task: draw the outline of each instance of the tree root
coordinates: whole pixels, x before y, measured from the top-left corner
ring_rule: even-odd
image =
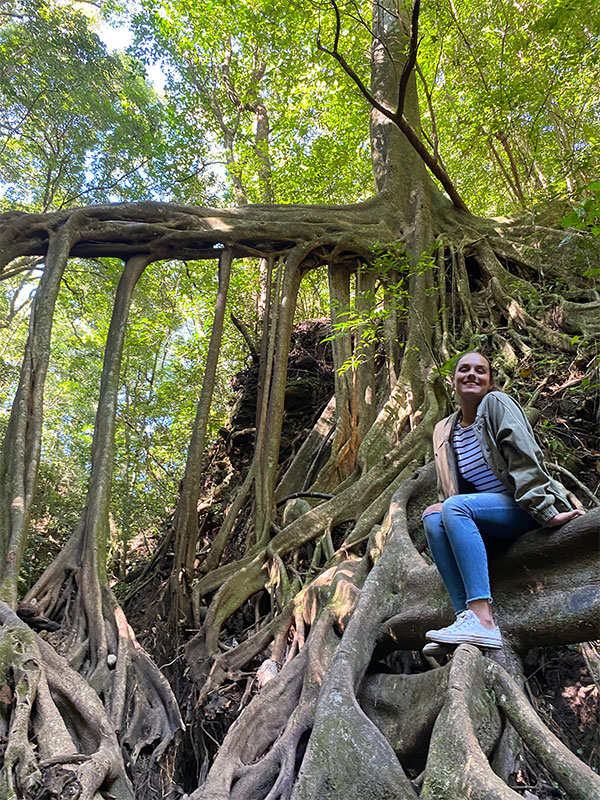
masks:
[[[510,676],[496,664],[487,660],[484,667],[488,684],[493,689],[495,699],[498,706],[510,721],[529,748],[551,773],[572,800],[586,800],[600,796],[600,777],[577,757],[548,730]]]
[[[598,298],[589,292],[561,301],[535,288],[545,266],[536,247],[518,238],[534,237],[556,248],[558,233],[505,220],[483,221],[432,207],[428,190],[421,193],[420,206],[392,212],[388,194],[353,207],[252,206],[221,210],[146,204],[123,204],[45,215],[2,215],[0,230],[10,254],[44,253],[57,244],[56,229],[71,227],[76,247],[63,256],[145,254],[217,257],[227,245],[255,255],[258,247],[288,256],[281,315],[268,342],[271,356],[276,352],[272,400],[267,407],[268,372],[262,411],[262,453],[254,480],[257,520],[248,557],[211,571],[196,584],[192,599],[197,620],[204,597],[216,591],[205,618],[202,643],[207,668],[217,652],[220,629],[229,616],[258,591],[266,587],[285,608],[286,555],[318,539],[313,567],[332,556],[331,529],[346,521],[354,524],[345,548],[370,537],[363,561],[337,564],[318,578],[267,628],[217,660],[203,694],[213,692],[229,671],[241,668],[276,636],[276,651],[283,654],[292,615],[296,632],[284,666],[228,733],[205,785],[194,797],[247,800],[349,797],[372,798],[412,798],[416,795],[401,760],[424,760],[423,746],[408,735],[411,718],[394,723],[379,712],[381,702],[390,709],[389,693],[401,686],[414,696],[432,692],[415,727],[422,741],[433,731],[422,796],[464,797],[515,797],[489,765],[509,720],[570,792],[598,793],[597,782],[555,744],[497,665],[489,666],[473,648],[459,648],[450,667],[430,675],[378,680],[377,689],[365,673],[374,652],[421,645],[424,629],[443,623],[448,610],[435,569],[425,562],[409,536],[406,507],[409,497],[429,484],[431,469],[422,470],[414,481],[403,479],[408,466],[423,461],[432,427],[446,405],[439,382],[428,380],[436,348],[445,357],[491,334],[479,321],[486,309],[506,327],[506,355],[529,354],[540,342],[568,353],[577,350],[571,334],[596,335]],[[104,545],[122,334],[107,348],[105,393],[97,424],[92,464],[100,459],[85,523],[26,600],[43,616],[59,621],[62,629],[52,637],[74,668],[5,612],[0,655],[4,680],[14,693],[5,759],[9,793],[32,792],[45,781],[78,783],[81,797],[92,798],[102,787],[125,799],[133,796],[122,761],[132,768],[146,749],[161,757],[181,722],[166,682],[138,646],[117,603],[105,586],[102,559]],[[400,378],[375,422],[375,371],[370,359],[336,380],[337,420],[331,457],[319,479],[338,483],[335,496],[276,533],[270,541],[273,482],[276,473],[290,325],[301,271],[329,261],[334,296],[350,297],[350,274],[371,248],[398,243],[400,225],[415,265],[440,233],[449,270],[416,270],[410,277],[411,302]],[[593,638],[599,608],[590,563],[590,513],[555,533],[527,535],[494,562],[506,574],[498,583],[499,619],[517,652],[533,644]],[[241,494],[205,566],[217,566],[241,499]],[[182,542],[190,569],[197,531],[195,500],[190,497],[190,539]],[[336,367],[354,352],[348,335],[336,350]],[[17,520],[14,553],[23,546],[26,513]],[[41,382],[38,391],[39,419],[19,418],[19,437],[31,420],[41,430]],[[320,431],[306,459],[318,458],[326,432]],[[355,286],[373,289],[373,274],[357,277]],[[449,306],[464,323],[451,329]],[[389,516],[375,534],[396,485]],[[33,487],[37,457],[27,466]],[[565,769],[577,775],[575,782],[564,781]],[[288,479],[298,480],[300,459]],[[13,570],[10,588],[16,598],[16,574]],[[548,310],[542,304],[548,298],[558,307]],[[395,335],[404,329],[396,316]],[[357,290],[356,309],[365,300]],[[39,752],[32,747],[31,724]],[[31,447],[40,449],[37,432]]]
[[[98,791],[102,788],[125,800],[134,800],[133,790],[125,772],[120,747],[110,721],[97,696],[85,681],[45,642],[34,634],[5,604],[0,603],[1,638],[0,646],[3,657],[0,665],[3,679],[14,693],[0,788],[3,798],[34,798],[42,788],[55,790],[59,784],[63,790],[69,784],[70,796],[76,796],[82,800],[98,800]]]
[[[557,529],[540,529],[528,533],[507,545],[499,546],[490,562],[490,575],[494,586],[495,612],[500,628],[510,639],[513,647],[521,655],[533,646],[547,646],[595,640],[598,636],[598,621],[600,614],[600,595],[597,590],[597,533],[600,510],[594,509]],[[452,612],[436,568],[413,558],[413,566],[404,592],[396,595],[394,612],[384,625],[379,638],[381,649],[387,639],[387,651],[398,648],[413,649],[422,646],[424,632],[430,628],[438,628],[452,620]],[[402,516],[392,503],[393,527],[402,530]],[[565,585],[569,586],[569,603],[565,602]],[[525,595],[529,599],[526,605],[521,601]],[[407,549],[411,545],[406,531]]]
[[[0,796],[8,798],[17,797],[17,792],[31,794],[41,782],[42,777],[34,750],[28,736],[28,728],[40,678],[41,658],[37,649],[33,633],[20,621],[15,622],[7,612],[9,606],[2,605],[2,627],[0,631],[0,676],[13,695],[13,708],[8,729],[8,738],[0,780]],[[7,683],[13,673],[11,684]]]
[[[502,667],[484,658],[476,647],[460,646],[447,667],[416,675],[364,675],[374,652],[382,652],[382,634],[389,630],[391,613],[407,608],[396,617],[392,628],[398,646],[414,646],[434,619],[440,619],[441,605],[436,609],[436,571],[421,558],[408,533],[407,505],[410,499],[432,485],[431,465],[404,482],[394,496],[389,516],[372,542],[373,552],[358,562],[359,572],[346,583],[341,566],[336,569],[336,590],[313,625],[303,647],[253,701],[227,735],[204,785],[190,797],[194,800],[293,800],[384,797],[412,800],[418,795],[405,770],[415,774],[424,769],[421,798],[508,800],[518,796],[494,769],[511,725],[573,798],[597,796],[599,779],[552,737],[527,703],[526,698]],[[513,544],[512,558],[521,564],[525,580],[539,583],[543,570],[550,574],[549,596],[554,562],[565,572],[564,552],[569,552],[579,576],[589,556],[587,541],[599,512],[590,512],[556,532],[532,532]],[[315,581],[315,596],[305,593],[303,618],[314,623],[315,609],[325,598]],[[524,629],[511,628],[506,616],[510,640],[526,648],[529,639]],[[540,572],[531,572],[541,552],[537,537],[544,535],[547,543]],[[358,574],[363,574],[374,561],[359,594],[356,590]],[[577,611],[585,630],[587,613],[582,604]],[[519,750],[512,731],[511,754]],[[515,572],[499,559],[502,572]],[[500,614],[504,606],[502,592],[498,594]],[[249,725],[265,734],[250,735]],[[579,777],[564,779],[568,770]]]
[[[434,726],[421,796],[428,800],[442,796],[448,800],[462,800],[467,797],[477,800],[509,800],[517,795],[492,771],[487,758],[498,741],[502,730],[502,720],[493,700],[487,693],[484,678],[482,658],[477,648],[468,645],[459,647],[454,656],[449,671],[448,691],[445,704]]]
[[[306,645],[252,701],[231,729],[218,753],[205,784],[191,795],[189,800],[260,800],[290,797],[291,785],[295,777],[295,761],[302,738],[312,727],[312,711],[319,688],[339,640],[333,629],[333,614],[324,612],[310,632]]]
[[[358,698],[363,711],[382,733],[391,745],[400,763],[409,767],[416,774],[421,773],[425,766],[429,741],[434,724],[443,706],[448,682],[448,668],[430,670],[423,673],[404,675],[393,675],[381,673],[366,676],[361,685]]]
[[[350,790],[356,798],[386,797],[402,799],[416,797],[414,789],[385,737],[369,719],[358,703],[357,694],[366,669],[374,650],[381,624],[389,614],[394,590],[401,583],[412,559],[402,558],[402,552],[408,550],[422,562],[406,532],[406,506],[411,495],[422,489],[431,478],[431,470],[425,470],[404,483],[394,496],[393,508],[397,505],[404,511],[404,528],[393,526],[393,510],[384,525],[382,535],[387,535],[384,548],[366,580],[355,610],[350,619],[319,695],[313,730],[293,794],[294,800],[302,800],[314,797],[331,798],[341,797]]]
[[[449,686],[446,702],[434,726],[421,797],[433,800],[441,796],[450,800],[462,800],[466,797],[482,800],[493,798],[504,800],[520,797],[493,772],[488,759],[499,739],[504,724],[499,712],[511,723],[531,750],[573,800],[586,800],[600,795],[600,778],[574,755],[546,728],[516,684],[499,665],[483,657],[479,650],[470,644],[458,647],[449,669]]]
[[[138,643],[109,587],[98,587],[100,604],[89,591],[90,584],[97,579],[97,573],[83,566],[73,569],[77,562],[76,534],[72,541],[37,584],[27,593],[24,603],[59,621],[60,631],[50,634],[53,644],[68,660],[70,667],[81,673],[103,703],[115,733],[120,734],[124,761],[131,770],[143,751],[151,751],[151,765],[156,769],[158,762],[183,726],[178,708],[169,684]]]
[[[219,633],[223,624],[246,600],[265,586],[268,578],[266,564],[271,554],[280,558],[314,539],[325,531],[342,522],[360,517],[357,538],[363,538],[382,517],[389,503],[390,491],[411,461],[423,459],[425,442],[438,412],[438,407],[431,384],[428,388],[429,404],[421,424],[403,438],[401,442],[376,465],[353,484],[330,500],[304,514],[271,539],[267,547],[254,550],[251,555],[233,564],[227,565],[202,578],[194,588],[193,595],[195,614],[199,617],[199,601],[202,596],[219,585],[219,578],[223,581],[209,608],[201,632],[188,644],[188,654],[195,654],[191,660],[198,681],[202,684],[212,668],[211,659],[217,653]],[[362,517],[358,511],[367,508]]]
[[[210,672],[200,694],[199,701],[213,691],[217,690],[223,683],[225,679],[233,677],[236,671],[240,670],[267,647],[271,640],[287,634],[293,618],[291,607],[287,607],[269,623],[261,627],[258,631],[236,647],[215,657]],[[192,649],[188,649],[187,654],[190,661],[195,661],[197,656]]]

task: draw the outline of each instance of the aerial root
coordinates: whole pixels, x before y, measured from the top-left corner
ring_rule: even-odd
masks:
[[[365,580],[355,608],[349,619],[318,696],[312,732],[294,790],[294,799],[305,800],[318,796],[334,799],[385,796],[395,800],[406,800],[416,798],[415,790],[398,760],[392,746],[384,734],[368,716],[359,703],[361,683],[375,646],[383,622],[393,601],[390,595],[401,579],[400,554],[405,547],[414,550],[406,531],[406,506],[410,498],[430,484],[431,470],[426,469],[404,482],[394,495],[393,508],[383,526],[388,535],[385,545]],[[403,525],[393,516],[403,518]],[[360,563],[365,565],[368,555]]]
[[[86,687],[87,702],[98,702],[103,711],[96,710],[95,732],[84,731],[75,748],[76,753],[82,748],[88,755],[87,762],[77,767],[53,768],[52,781],[58,786],[61,780],[74,779],[71,774],[65,777],[65,769],[75,774],[83,792],[92,792],[91,797],[103,782],[111,783],[113,775],[122,775],[119,779],[128,788],[120,790],[123,798],[134,794],[125,773],[125,763],[136,781],[136,772],[154,770],[183,726],[177,704],[168,682],[140,646],[123,612],[109,588],[100,586],[95,571],[86,570],[86,563],[80,566],[74,552],[79,535],[77,530],[67,548],[66,559],[56,559],[52,567],[26,596],[27,607],[38,613],[51,613],[58,627],[48,637],[53,646],[39,640],[44,658],[44,673],[55,695],[61,698],[58,711],[53,709],[58,721],[90,717],[90,713],[70,697],[71,691],[60,688],[64,682],[61,665],[52,666],[54,655],[60,651],[66,658],[64,670],[80,675]],[[150,759],[141,767],[136,765],[142,754]],[[53,703],[46,703],[44,714],[52,712]],[[58,755],[69,751],[74,742],[69,738],[69,748]],[[94,738],[99,731],[104,731],[97,742]],[[96,592],[88,591],[94,580]],[[69,731],[74,723],[68,722]]]
[[[526,257],[515,249],[505,248],[506,240],[487,235],[483,237],[479,235],[470,241],[452,242],[441,236],[439,241],[452,263],[454,279],[452,302],[460,303],[464,320],[461,336],[450,330],[447,314],[441,313],[441,338],[446,348],[450,342],[455,350],[478,346],[472,339],[473,333],[480,329],[478,322],[484,309],[474,309],[474,296],[470,278],[472,271],[476,283],[480,280],[476,270],[468,270],[464,256],[470,256],[475,260],[486,279],[495,305],[506,317],[511,339],[522,352],[531,352],[531,347],[525,342],[522,333],[534,346],[538,343],[568,353],[575,353],[578,347],[572,340],[572,333],[579,333],[589,339],[599,334],[598,315],[600,304],[595,294],[588,302],[573,302],[557,295],[546,295],[546,299],[551,301],[552,312],[544,311],[544,318],[540,318],[539,307],[544,305],[542,296],[536,286],[525,277],[518,277],[513,271],[537,277],[548,266],[540,264],[538,252],[528,251]],[[510,271],[502,263],[506,260],[511,261],[516,270]],[[583,285],[578,294],[586,293]]]
[[[2,603],[0,638],[0,673],[6,692],[12,694],[12,711],[8,727],[8,739],[5,752],[0,787],[2,796],[8,798],[17,797],[17,791],[27,794],[33,792],[40,783],[42,776],[34,749],[29,740],[28,732],[41,672],[41,658],[35,642],[34,634],[19,620],[9,620],[9,607]]]
[[[265,587],[269,580],[268,559],[281,558],[324,533],[330,526],[356,517],[361,500],[376,499],[396,472],[397,463],[391,466],[384,466],[369,473],[355,485],[342,494],[331,499],[296,520],[274,537],[267,547],[259,549],[253,556],[244,558],[232,565],[217,570],[199,581],[194,588],[192,599],[197,609],[202,595],[218,586],[218,590],[210,605],[200,632],[188,645],[187,653],[197,666],[199,657],[206,662],[212,661],[218,650],[218,638],[223,623],[251,596]],[[197,676],[194,680],[204,683],[212,665],[195,669]],[[213,582],[218,571],[222,579],[214,583],[206,583],[209,577]],[[412,439],[407,442],[409,455],[412,455]],[[383,514],[383,507],[378,507],[378,514]]]
[[[547,729],[513,679],[498,665],[487,660],[484,667],[489,685],[493,688],[496,702],[529,748],[551,773],[557,782],[573,800],[588,800],[593,797],[600,797],[600,777],[577,757]]]
[[[101,786],[124,800],[133,800],[133,792],[125,771],[120,747],[110,721],[97,695],[82,677],[70,667],[67,662],[20,620],[7,604],[0,603],[0,649],[5,655],[0,665],[3,681],[12,693],[7,741],[0,785],[3,798],[37,798],[41,790],[63,796],[67,790],[82,800],[93,800]]]
[[[217,754],[214,764],[204,785],[191,796],[190,800],[229,800],[241,796],[247,800],[262,799],[278,778],[283,744],[291,745],[291,730],[297,717],[297,708],[301,693],[308,659],[306,649],[281,671],[277,677],[266,684],[260,694],[255,696],[229,732]],[[265,788],[261,794],[260,787]]]
[[[50,616],[59,629],[51,634],[50,640],[56,649],[65,655],[71,668],[82,675],[101,700],[111,722],[113,734],[124,732],[122,743],[129,765],[133,766],[143,750],[152,749],[152,763],[156,764],[183,725],[175,698],[168,683],[156,666],[139,645],[122,609],[117,602],[109,587],[100,585],[96,571],[80,553],[83,527],[81,521],[64,550],[27,594],[23,603],[37,613]]]
[[[200,703],[211,691],[216,691],[233,671],[241,669],[273,641],[273,657],[278,666],[289,663],[304,647],[307,629],[312,625],[324,606],[330,602],[335,609],[335,624],[341,629],[354,608],[358,595],[355,580],[363,581],[357,574],[360,562],[356,557],[350,557],[321,573],[294,596],[276,617],[235,648],[211,658],[202,631],[191,640],[186,649],[186,657],[190,666],[190,674],[200,687]],[[291,643],[286,645],[293,625],[294,631]]]
[[[534,754],[573,800],[586,800],[600,795],[600,778],[573,754],[547,729],[515,682],[502,667],[486,658],[472,644],[458,647],[450,666],[448,692],[444,706],[434,725],[421,797],[431,799],[442,796],[447,800],[462,800],[467,795],[474,800],[487,800],[491,797],[500,800],[515,800],[520,796],[502,781],[492,770],[487,758],[493,753],[508,720]]]
[[[42,640],[38,640],[38,645],[44,661],[45,673],[51,695],[68,730],[74,732],[72,740],[76,745],[75,757],[88,754],[88,759],[75,768],[76,777],[81,786],[81,798],[93,798],[97,790],[105,784],[116,797],[133,798],[133,791],[125,770],[121,749],[110,719],[95,691],[78,673],[68,667],[67,662]]]

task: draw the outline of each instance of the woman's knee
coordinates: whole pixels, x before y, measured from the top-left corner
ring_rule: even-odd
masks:
[[[429,506],[423,511],[422,518],[424,518],[430,514],[435,513],[442,513],[442,503],[436,503]]]
[[[441,510],[443,518],[447,518],[458,515],[470,515],[470,510],[468,502],[468,495],[462,495],[458,494],[447,498],[442,504],[442,508]]]
[[[441,504],[435,504],[429,507],[423,512],[422,521],[428,542],[430,544],[440,540],[446,538],[446,535],[442,519],[441,510]]]

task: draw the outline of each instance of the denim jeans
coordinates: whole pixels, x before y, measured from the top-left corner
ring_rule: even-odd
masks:
[[[522,510],[510,495],[503,493],[482,493],[455,495],[443,502],[441,512],[432,512],[422,518],[431,554],[445,585],[456,613],[464,612],[468,602],[478,599],[491,599],[487,554],[482,535],[500,539],[515,538],[539,525],[529,514]]]

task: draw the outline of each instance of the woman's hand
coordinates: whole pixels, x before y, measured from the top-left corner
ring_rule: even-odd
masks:
[[[571,511],[559,513],[552,518],[546,523],[546,527],[555,527],[563,524],[578,516],[583,515],[585,512],[581,509],[575,509]]]

